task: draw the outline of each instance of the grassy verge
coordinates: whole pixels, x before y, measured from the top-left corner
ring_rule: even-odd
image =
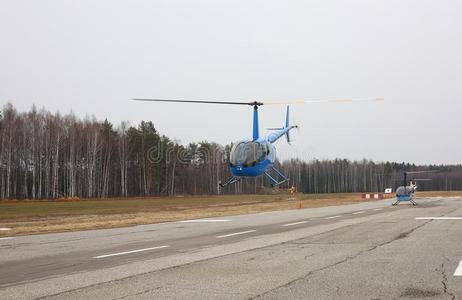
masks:
[[[295,196],[283,195],[248,195],[177,197],[163,198],[130,198],[96,199],[69,201],[0,201],[0,228],[12,228],[7,231],[0,231],[0,237],[51,232],[57,232],[119,227],[173,221],[196,218],[225,216],[270,211],[294,209],[298,208],[301,201],[304,208],[349,204],[363,202],[359,193],[343,193],[339,194],[299,194]],[[462,196],[462,192],[422,192],[418,196]]]

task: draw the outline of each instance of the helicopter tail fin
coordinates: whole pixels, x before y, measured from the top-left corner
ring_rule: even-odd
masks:
[[[286,115],[285,125],[284,128],[288,128],[289,126],[289,106],[287,106]],[[290,133],[289,129],[286,133],[286,138],[288,143],[290,144],[290,136],[289,131]]]
[[[284,124],[283,127],[279,128],[266,128],[269,130],[274,130],[277,132],[272,133],[267,136],[267,140],[272,143],[276,142],[278,139],[285,135],[288,143],[290,144],[291,140],[289,133],[291,129],[295,128],[299,128],[298,127],[297,125],[290,125],[289,114],[289,106],[287,106],[286,115],[286,119]]]

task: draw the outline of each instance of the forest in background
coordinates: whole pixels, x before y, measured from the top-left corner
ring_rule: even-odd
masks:
[[[81,119],[72,114],[63,115],[34,107],[29,112],[19,112],[9,103],[2,108],[0,119],[0,199],[104,198],[116,197],[194,195],[217,194],[220,180],[224,181],[230,176],[227,159],[231,145],[222,145],[205,141],[185,145],[158,133],[152,121],[144,121],[135,126],[125,122],[115,125],[106,120],[100,121],[89,117]],[[431,178],[431,181],[423,181],[419,188],[425,190],[462,190],[462,165],[417,165],[391,162],[353,161],[345,159],[325,160],[309,159],[309,152],[305,158],[277,162],[277,166],[292,179],[280,188],[286,188],[294,184],[300,192],[309,193],[364,192],[382,191],[386,188],[399,186],[403,170],[411,171],[437,169],[438,173],[422,174],[417,178]],[[235,185],[224,189],[223,194],[258,193],[268,192],[269,185],[264,177],[245,179]]]

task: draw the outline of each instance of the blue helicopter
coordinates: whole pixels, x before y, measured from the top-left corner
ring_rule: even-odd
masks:
[[[410,202],[413,206],[418,205],[414,200],[415,193],[418,189],[417,182],[422,181],[430,181],[433,179],[425,178],[421,178],[417,179],[413,178],[408,185],[407,181],[408,175],[439,172],[439,170],[428,170],[424,171],[403,172],[403,185],[398,187],[396,190],[396,201],[391,205],[395,206],[402,202]]]
[[[296,125],[290,125],[289,120],[289,106],[287,106],[285,124],[279,128],[269,128],[272,132],[265,136],[260,136],[259,131],[258,110],[259,106],[266,105],[297,104],[326,102],[331,103],[340,103],[358,101],[382,101],[384,98],[378,98],[355,100],[348,99],[336,100],[322,100],[306,101],[284,102],[279,103],[271,102],[262,103],[257,101],[249,102],[211,101],[199,100],[186,100],[134,98],[131,100],[142,101],[185,103],[220,104],[227,105],[245,105],[253,107],[253,130],[252,139],[247,139],[234,143],[230,152],[229,161],[229,168],[232,175],[225,183],[219,183],[220,187],[224,187],[237,182],[244,177],[255,177],[264,175],[268,179],[270,184],[274,187],[288,181],[289,177],[285,175],[275,167],[276,153],[275,142],[282,137],[285,136],[288,143],[291,141],[289,132],[293,129],[299,127]]]
[[[270,128],[273,132],[266,136],[261,137],[259,134],[258,109],[258,105],[264,105],[260,102],[254,102],[248,105],[254,105],[253,118],[253,132],[252,139],[245,140],[234,143],[230,153],[229,162],[230,171],[232,175],[224,184],[220,184],[221,187],[237,182],[243,177],[254,177],[264,175],[273,187],[282,184],[290,179],[274,166],[276,158],[276,150],[274,143],[280,138],[285,136],[288,143],[291,141],[289,132],[293,129],[299,127],[296,125],[290,125],[289,120],[289,106],[287,106],[285,123],[283,127],[277,128]]]

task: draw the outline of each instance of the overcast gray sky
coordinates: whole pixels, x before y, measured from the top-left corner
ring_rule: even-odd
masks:
[[[462,79],[462,1],[344,1],[248,1],[193,0],[139,1],[64,1],[42,1],[0,0],[0,103],[12,102],[19,110],[28,110],[33,104],[66,113],[72,110],[77,116],[93,115],[100,119],[106,118],[115,123],[125,120],[135,124],[142,120],[152,120],[159,131],[184,143],[206,139],[224,144],[251,135],[251,108],[243,107],[163,104],[128,101],[133,97],[177,98],[245,101],[254,100],[268,101],[378,97],[386,97],[384,103],[328,104],[315,104],[293,107],[293,119],[302,129],[294,134],[295,142],[290,147],[281,141],[278,146],[279,155],[284,157],[369,159],[429,163],[462,163]],[[261,107],[260,112],[261,128],[282,125],[285,107]]]

